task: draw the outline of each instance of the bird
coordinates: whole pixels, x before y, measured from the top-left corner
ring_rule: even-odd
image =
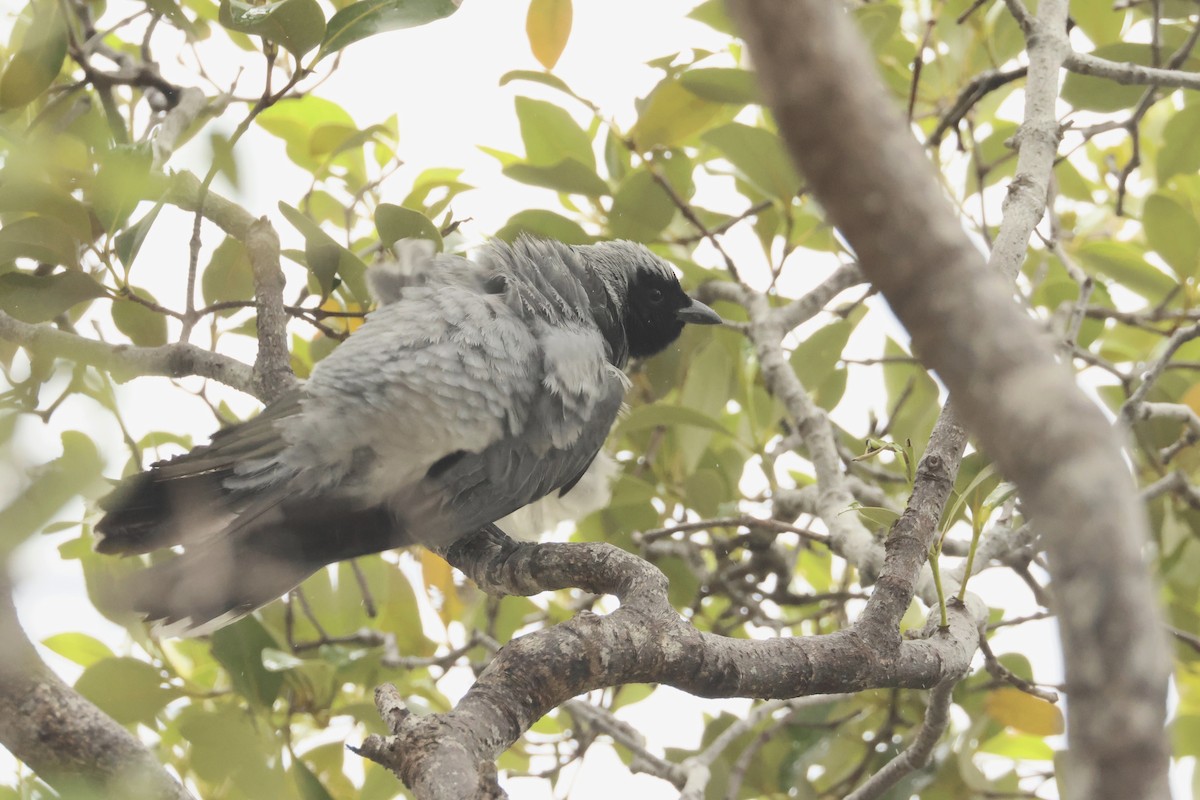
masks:
[[[673,266],[641,244],[619,240],[579,246],[521,235],[512,244],[493,239],[475,259],[409,249],[423,260],[417,276],[373,281],[380,302],[357,331],[314,367],[308,380],[270,403],[257,416],[214,433],[210,442],[123,480],[99,505],[104,514],[94,527],[94,550],[127,557],[172,548],[176,554],[132,575],[120,588],[123,603],[164,635],[207,634],[284,595],[327,564],[416,544],[438,551],[545,496],[568,494],[597,456],[624,403],[629,360],[650,357],[676,342],[686,324],[715,325],[723,321],[713,309],[684,293]]]

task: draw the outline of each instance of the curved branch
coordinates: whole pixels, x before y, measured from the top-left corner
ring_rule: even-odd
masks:
[[[1102,414],[1075,386],[999,276],[986,268],[939,187],[930,164],[874,72],[873,60],[841,7],[818,0],[740,0],[730,5],[744,32],[789,149],[831,217],[858,254],[862,268],[883,293],[912,336],[916,350],[948,385],[969,428],[1017,486],[1050,552],[1071,703],[1068,784],[1075,796],[1099,798],[1166,797],[1165,701],[1169,661],[1150,578],[1139,566],[1148,529],[1115,433]]]
[[[490,594],[528,594],[569,587],[618,596],[622,607],[605,617],[583,613],[561,624],[518,638],[502,649],[452,712],[420,717],[407,713],[397,695],[384,689],[376,699],[394,734],[389,737],[370,736],[357,752],[392,769],[420,798],[455,799],[496,795],[494,759],[545,713],[574,696],[603,686],[650,681],[667,684],[702,697],[790,698],[806,695],[861,691],[875,687],[929,688],[966,673],[979,635],[975,621],[962,607],[954,607],[946,631],[928,625],[921,638],[902,641],[871,630],[872,620],[829,635],[765,640],[737,639],[701,632],[679,617],[667,598],[667,579],[657,568],[629,553],[605,544],[517,544],[493,527],[450,546],[444,557]]]
[[[151,753],[126,729],[73,690],[44,665],[20,627],[12,601],[7,574],[0,563],[0,640],[5,644],[0,656],[0,743],[54,788],[75,797],[82,788],[87,796],[134,797],[150,800],[189,800],[192,796],[159,765]]]

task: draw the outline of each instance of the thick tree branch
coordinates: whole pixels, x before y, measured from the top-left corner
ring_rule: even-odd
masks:
[[[0,563],[0,640],[5,644],[0,656],[0,743],[63,795],[141,798],[148,800],[188,800],[192,796],[158,764],[150,752],[127,730],[73,690],[44,665],[20,627],[13,604],[6,571]]]
[[[967,670],[977,642],[977,623],[962,607],[953,608],[948,630],[927,627],[921,638],[903,641],[871,631],[869,621],[831,635],[749,641],[700,632],[681,618],[668,601],[666,577],[653,566],[631,554],[605,544],[517,544],[492,528],[451,546],[444,556],[490,594],[528,594],[569,587],[618,596],[622,607],[605,617],[581,614],[568,621],[515,640],[501,650],[452,712],[419,717],[398,711],[394,701],[380,706],[386,720],[393,724],[393,737],[369,737],[359,752],[392,769],[421,798],[467,798],[495,796],[494,759],[541,716],[573,696],[602,686],[649,681],[664,683],[703,697],[789,698],[805,695],[858,691],[879,686],[931,688]],[[888,640],[887,648],[871,647],[871,643]]]
[[[831,218],[857,252],[864,271],[881,290],[912,335],[916,351],[947,383],[969,428],[1017,486],[1049,549],[1066,660],[1072,747],[1065,781],[1072,796],[1093,798],[1166,797],[1165,691],[1169,665],[1152,586],[1141,565],[1147,525],[1121,454],[1118,436],[1062,369],[1001,278],[986,268],[938,186],[932,169],[882,85],[873,78],[874,62],[840,6],[815,0],[744,0],[730,4],[744,31],[787,144]]]
[[[280,245],[278,236],[270,222],[265,217],[254,221],[246,231],[245,246],[252,270],[256,299],[258,352],[254,366],[254,377],[260,396],[268,403],[296,385],[296,379],[291,369],[287,333],[288,316],[283,296],[285,282],[280,263]]]

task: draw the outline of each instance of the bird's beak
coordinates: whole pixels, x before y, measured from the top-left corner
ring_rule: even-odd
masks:
[[[709,325],[721,324],[725,321],[713,309],[697,300],[692,299],[690,305],[676,311],[676,318],[685,323]]]

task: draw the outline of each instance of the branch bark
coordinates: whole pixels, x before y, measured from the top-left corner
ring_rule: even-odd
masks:
[[[187,343],[176,343],[155,347],[142,347],[102,342],[57,329],[49,324],[36,325],[22,322],[0,311],[0,337],[26,349],[31,353],[66,359],[108,371],[119,382],[138,376],[156,375],[175,378],[196,375],[214,380],[251,395],[256,395],[254,376],[250,367],[232,358]]]
[[[657,568],[629,553],[607,544],[517,544],[493,527],[452,545],[444,557],[490,594],[529,594],[569,587],[618,596],[622,607],[605,617],[583,613],[566,622],[519,638],[502,649],[452,712],[417,717],[404,710],[398,696],[384,688],[376,702],[394,734],[389,737],[370,736],[357,752],[390,768],[422,799],[442,800],[497,796],[494,759],[545,713],[574,696],[603,686],[650,681],[667,684],[703,697],[791,698],[805,695],[850,692],[879,687],[930,688],[966,673],[977,642],[977,622],[963,607],[953,606],[947,630],[928,625],[919,638],[906,640],[870,629],[878,623],[867,620],[831,635],[750,641],[703,633],[681,619],[668,600],[666,578]]]
[[[20,626],[12,602],[7,573],[0,564],[0,641],[5,642],[0,658],[0,743],[64,796],[82,792],[87,796],[145,798],[149,800],[189,800],[193,797],[159,765],[154,757],[130,732],[68,686],[44,665]]]
[[[1066,662],[1071,744],[1065,781],[1071,796],[1095,798],[1166,797],[1165,699],[1169,663],[1150,576],[1140,567],[1147,523],[1122,458],[1118,435],[1059,365],[998,274],[988,270],[946,200],[923,153],[874,72],[873,60],[841,7],[818,0],[738,0],[729,4],[745,35],[788,147],[830,216],[857,252],[863,272],[879,287],[912,336],[917,353],[939,373],[955,397],[968,428],[1017,486],[1049,549]]]

